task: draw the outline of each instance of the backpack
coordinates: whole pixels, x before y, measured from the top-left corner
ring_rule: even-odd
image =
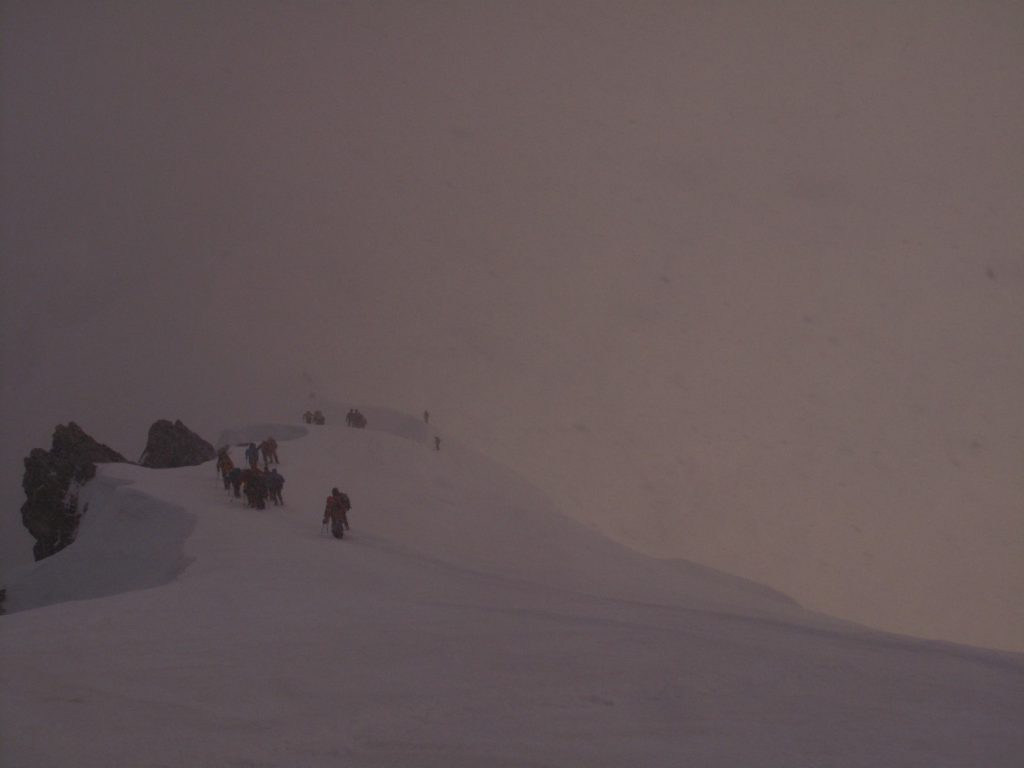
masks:
[[[341,493],[338,499],[338,503],[342,511],[347,513],[351,508],[351,504],[349,498],[346,493]]]

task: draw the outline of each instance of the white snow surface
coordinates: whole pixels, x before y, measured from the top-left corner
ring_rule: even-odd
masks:
[[[275,429],[295,439],[280,440],[285,506],[252,511],[223,491],[212,464],[171,471],[107,464],[87,489],[88,509],[75,545],[21,573],[8,584],[10,613],[0,619],[0,764],[7,766],[445,766],[1019,766],[1024,749],[1024,656],[887,635],[808,613],[780,593],[699,566],[638,555],[563,515],[524,479],[454,442],[433,451],[431,432],[411,418],[380,412],[369,429],[261,425],[224,433],[226,443]],[[351,532],[342,542],[320,534],[323,498],[335,484],[352,496]]]

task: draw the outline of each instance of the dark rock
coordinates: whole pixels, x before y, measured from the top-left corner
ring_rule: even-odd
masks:
[[[21,509],[23,524],[37,541],[33,549],[35,560],[40,560],[61,550],[74,540],[80,518],[86,509],[79,509],[78,494],[80,488],[96,475],[96,463],[127,462],[125,458],[109,447],[94,440],[72,421],[67,426],[57,425],[53,437],[51,450],[33,449],[24,461],[25,471],[22,484],[27,498]]]
[[[151,468],[169,468],[198,465],[214,459],[216,455],[215,449],[211,444],[189,429],[179,420],[172,422],[165,420],[159,420],[150,427],[146,447],[139,462],[144,466]]]

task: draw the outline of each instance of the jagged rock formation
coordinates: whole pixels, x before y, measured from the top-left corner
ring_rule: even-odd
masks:
[[[198,465],[214,459],[216,454],[214,447],[208,442],[185,426],[179,419],[173,423],[167,420],[158,420],[150,427],[146,446],[139,463],[148,468],[169,468]]]
[[[37,561],[61,550],[74,540],[80,517],[87,510],[79,509],[78,494],[80,487],[96,475],[96,463],[127,462],[124,457],[109,447],[94,440],[75,423],[71,422],[66,426],[58,425],[54,431],[51,450],[33,449],[25,461],[25,472],[22,483],[27,498],[21,509],[23,524],[37,541],[32,550]]]

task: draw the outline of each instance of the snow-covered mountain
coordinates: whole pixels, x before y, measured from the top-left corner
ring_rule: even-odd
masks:
[[[279,436],[285,505],[251,510],[223,490],[212,464],[172,471],[108,464],[88,487],[90,506],[75,544],[23,572],[9,584],[12,613],[0,618],[0,763],[12,766],[378,766],[878,766],[1017,766],[1024,751],[1024,657],[881,634],[806,612],[790,599],[765,587],[685,562],[653,559],[624,548],[572,519],[523,478],[452,440],[433,450],[433,429],[415,418],[384,410],[371,412],[369,430],[266,423],[226,432],[222,442]],[[352,497],[351,533],[342,541],[321,534],[323,497],[337,484]]]
[[[31,554],[19,520],[21,459],[68,419],[133,458],[155,418],[179,418],[204,435],[258,418],[297,418],[308,395],[436,413],[447,438],[458,439],[525,476],[575,519],[650,554],[684,558],[768,584],[819,610],[892,631],[1024,651],[1024,473],[1024,257],[1024,152],[1024,14],[1021,3],[719,3],[634,0],[409,3],[353,2],[80,3],[14,1],[0,9],[0,575]]]

